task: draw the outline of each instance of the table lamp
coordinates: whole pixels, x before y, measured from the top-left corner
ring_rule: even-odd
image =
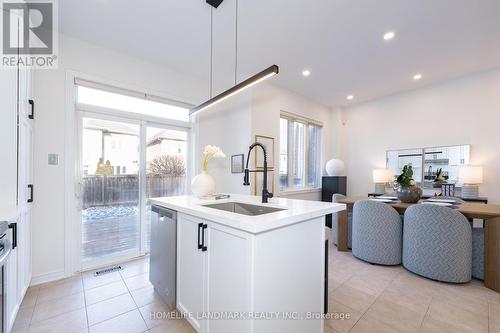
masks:
[[[386,185],[390,182],[392,177],[392,173],[390,170],[386,169],[374,169],[373,172],[373,181],[375,184],[375,194],[383,194],[385,193]]]
[[[478,198],[479,194],[479,184],[483,183],[483,168],[480,166],[467,166],[460,169],[459,172],[459,182],[463,183],[462,192],[462,198],[467,199],[471,199]]]

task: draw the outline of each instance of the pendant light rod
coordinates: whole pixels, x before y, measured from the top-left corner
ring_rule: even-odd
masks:
[[[205,102],[191,109],[189,113],[191,116],[195,113],[203,110],[213,106],[232,96],[257,84],[279,73],[279,66],[275,65],[270,66],[270,67],[238,84],[216,96]]]
[[[238,0],[236,0],[235,3],[235,67],[234,80],[234,84],[237,85],[238,62]]]
[[[213,8],[211,8],[210,25],[210,70],[209,97],[212,98],[213,96]]]

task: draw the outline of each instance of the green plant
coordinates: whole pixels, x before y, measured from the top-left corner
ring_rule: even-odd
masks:
[[[412,164],[408,164],[403,167],[402,173],[398,176],[396,181],[399,186],[403,187],[407,187],[416,185],[416,183],[412,177],[413,175],[413,169],[411,165]]]
[[[442,169],[443,168],[439,168],[438,170],[437,168],[436,175],[434,182],[435,180],[435,182],[444,181],[446,180],[443,174]]]

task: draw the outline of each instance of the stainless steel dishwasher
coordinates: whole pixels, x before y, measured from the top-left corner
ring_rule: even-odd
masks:
[[[178,212],[154,205],[151,208],[152,212],[151,217],[151,235],[150,258],[150,280],[155,289],[164,302],[175,309],[176,303],[176,262],[177,218],[177,213]]]

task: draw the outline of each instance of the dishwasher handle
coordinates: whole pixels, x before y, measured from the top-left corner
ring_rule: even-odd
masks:
[[[165,217],[170,220],[174,220],[175,221],[177,217],[177,212],[169,209],[154,205],[154,206],[151,207],[152,212],[157,213],[160,218],[163,217]]]

